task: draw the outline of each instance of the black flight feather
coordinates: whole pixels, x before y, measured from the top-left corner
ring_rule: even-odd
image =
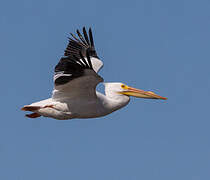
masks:
[[[89,46],[90,44],[89,40],[85,27],[83,27],[83,33],[86,41]]]
[[[92,65],[88,51],[86,53],[88,64],[89,62],[90,69],[93,69]],[[83,56],[83,58],[84,58],[84,57]]]
[[[93,71],[92,65],[88,51],[87,49],[86,51],[86,55],[87,61],[85,58],[82,54],[80,50],[79,53],[80,58],[79,58],[73,54],[73,55],[65,57],[62,57],[59,62],[56,66],[55,69],[54,82],[56,86],[65,84],[76,78],[77,78],[83,75],[85,69],[92,69]]]
[[[87,42],[86,42],[78,29],[77,28],[77,33],[81,41],[87,46],[88,46]]]
[[[80,53],[79,53],[80,51],[85,58],[86,56],[86,51],[88,51],[90,57],[94,57],[98,58],[97,54],[94,47],[94,43],[93,39],[92,32],[91,28],[89,28],[89,32],[88,35],[84,26],[83,29],[83,37],[79,30],[76,31],[76,32],[78,36],[77,38],[74,34],[70,33],[72,37],[73,38],[69,38],[69,42],[64,54],[64,56],[73,56],[73,55],[79,58],[80,58]],[[89,33],[89,38],[88,36]]]
[[[93,39],[92,32],[91,28],[89,28],[89,36],[91,44],[90,44],[93,49],[94,47],[94,43]]]

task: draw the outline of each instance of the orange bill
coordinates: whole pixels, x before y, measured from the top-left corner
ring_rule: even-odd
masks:
[[[130,96],[132,96],[140,98],[156,99],[160,99],[165,100],[168,98],[164,97],[158,95],[153,92],[149,91],[146,91],[142,90],[127,86],[124,87],[125,90],[127,90],[119,93],[127,95]]]

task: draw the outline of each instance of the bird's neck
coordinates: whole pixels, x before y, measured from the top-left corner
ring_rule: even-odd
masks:
[[[125,106],[129,103],[130,99],[128,96],[121,95],[115,94],[107,94],[106,92],[106,95],[102,94],[98,92],[97,91],[97,96],[100,100],[105,110],[110,112],[108,113],[110,113],[119,109]]]

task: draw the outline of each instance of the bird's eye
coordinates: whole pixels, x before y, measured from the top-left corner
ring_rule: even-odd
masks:
[[[125,85],[121,85],[122,88],[125,88]]]

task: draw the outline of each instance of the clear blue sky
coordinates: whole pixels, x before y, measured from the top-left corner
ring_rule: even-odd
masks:
[[[0,8],[0,57],[1,107],[0,130],[0,180],[82,180],[86,179],[97,180],[210,180],[210,120],[209,116],[210,90],[210,1],[204,0],[155,0],[117,1],[79,0],[75,1],[65,0],[53,1],[33,0],[21,0],[17,1],[2,1]],[[57,121],[52,119],[42,118],[33,120],[25,118],[20,108],[24,105],[50,97],[53,86],[52,80],[54,67],[62,55],[67,43],[68,33],[84,26],[92,27],[98,55],[103,59],[105,66],[100,73],[106,81],[122,82],[135,87],[147,90],[153,90],[159,94],[168,97],[168,102],[151,100],[133,99],[128,106],[106,117],[89,120]]]

